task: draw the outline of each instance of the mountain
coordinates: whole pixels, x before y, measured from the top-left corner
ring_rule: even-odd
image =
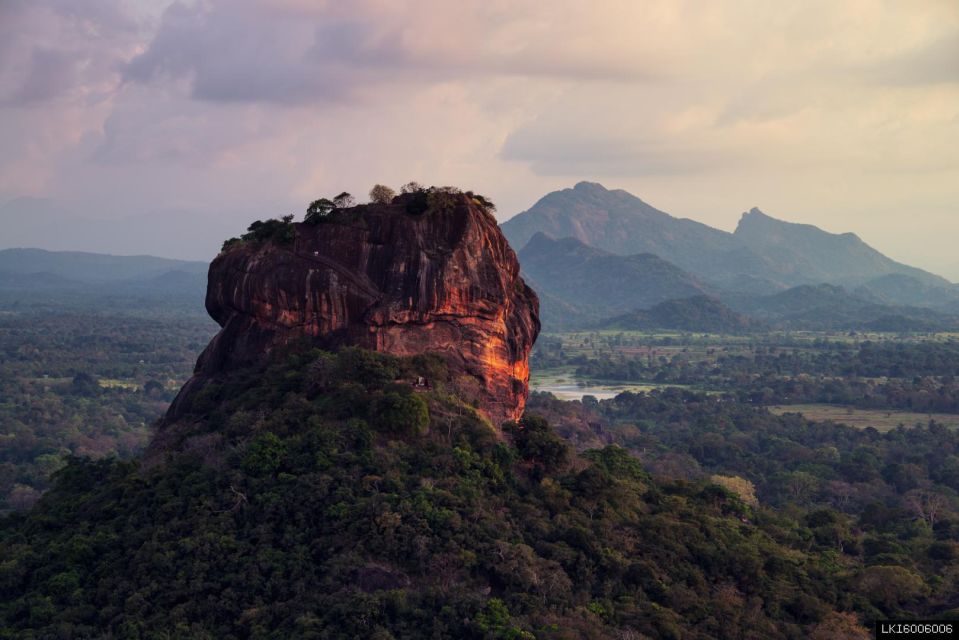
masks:
[[[553,239],[542,233],[536,233],[519,253],[523,273],[539,294],[542,305],[541,316],[548,325],[554,327],[600,319],[642,308],[647,308],[670,299],[708,294],[708,288],[697,279],[674,265],[652,254],[622,256],[589,246],[574,238]]]
[[[624,190],[608,190],[599,183],[580,182],[574,188],[550,193],[538,201],[531,209],[515,216],[501,225],[504,233],[514,247],[523,248],[538,231],[555,238],[572,237],[587,245],[618,255],[653,254],[699,276],[705,275],[710,282],[717,282],[716,273],[722,278],[767,272],[772,268],[739,244],[731,234],[688,219],[678,219],[656,209]],[[775,290],[778,285],[772,281],[758,283],[761,291]]]
[[[263,362],[279,347],[306,338],[322,348],[355,346],[406,357],[431,351],[443,354],[455,382],[495,425],[520,417],[528,391],[528,355],[540,328],[537,297],[520,277],[517,259],[491,214],[475,199],[462,193],[431,192],[435,209],[419,210],[417,204],[428,201],[424,194],[403,194],[386,203],[363,205],[337,211],[314,224],[272,220],[254,226],[248,237],[231,241],[210,266],[205,308],[222,328],[198,360],[195,374],[172,404],[166,423],[173,424],[229,370]],[[161,440],[170,430],[163,426],[159,432]]]
[[[647,310],[637,310],[608,320],[603,326],[613,329],[634,330],[669,329],[687,331],[718,333],[739,333],[758,326],[756,322],[732,310],[716,298],[705,296],[697,296],[689,298],[670,300],[658,304]]]
[[[15,274],[27,276],[42,273],[59,277],[71,282],[100,283],[145,280],[160,278],[172,272],[205,275],[208,267],[206,262],[176,260],[151,256],[119,256],[84,252],[50,251],[30,248],[0,249],[0,273],[10,276]]]
[[[502,223],[503,231],[514,246],[523,247],[539,230],[554,237],[573,237],[588,245],[620,255],[652,253],[689,272],[711,286],[733,292],[769,294],[797,285],[827,283],[854,286],[884,275],[903,274],[917,279],[931,287],[951,286],[946,280],[924,271],[895,262],[870,247],[853,234],[831,234],[810,225],[798,225],[774,219],[755,208],[744,215],[735,233],[728,233],[691,220],[676,218],[653,207],[623,190],[609,190],[596,183],[580,182],[573,188],[549,193],[527,210]],[[926,304],[936,304],[934,297]]]
[[[781,263],[795,270],[796,275],[810,282],[823,282],[848,284],[860,284],[884,275],[907,276],[928,286],[952,287],[948,281],[925,271],[896,262],[869,246],[853,233],[834,234],[826,232],[812,225],[785,222],[768,216],[756,207],[743,215],[734,233],[735,237],[752,250],[766,257],[778,256]],[[893,299],[897,304],[905,301]]]

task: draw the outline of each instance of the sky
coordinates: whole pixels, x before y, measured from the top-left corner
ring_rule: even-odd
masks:
[[[838,232],[852,231],[891,257],[959,279],[959,3],[954,0],[733,1],[401,0],[213,0],[189,2],[110,0],[0,0],[0,244],[208,259],[253,219],[302,212],[310,200],[348,190],[362,199],[374,183],[455,185],[485,194],[496,203],[501,221],[528,208],[546,193],[587,179],[630,191],[659,209],[728,230],[754,205],[773,216]]]

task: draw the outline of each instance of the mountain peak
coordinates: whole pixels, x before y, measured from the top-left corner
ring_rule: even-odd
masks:
[[[793,224],[773,217],[767,214],[757,207],[752,207],[747,211],[742,213],[736,233],[739,233],[741,228],[745,225],[758,224],[779,224],[786,225]]]
[[[608,189],[598,182],[580,181],[574,185],[573,189],[577,191],[602,193],[610,191]]]

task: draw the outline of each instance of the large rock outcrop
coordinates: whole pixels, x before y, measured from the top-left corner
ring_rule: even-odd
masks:
[[[318,346],[329,348],[351,345],[403,356],[435,351],[446,358],[453,386],[468,393],[495,426],[521,415],[528,392],[528,356],[540,328],[537,296],[520,278],[518,261],[492,215],[465,193],[449,196],[443,209],[408,213],[409,195],[398,196],[392,204],[364,205],[338,212],[318,225],[297,224],[294,243],[283,245],[272,242],[246,243],[224,251],[210,265],[205,307],[222,328],[199,358],[194,375],[173,402],[165,422],[170,423],[189,410],[191,397],[210,380],[231,369],[264,362],[276,347],[307,336]]]

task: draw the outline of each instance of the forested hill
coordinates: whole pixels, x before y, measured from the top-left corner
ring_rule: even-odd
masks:
[[[652,254],[620,256],[587,245],[574,238],[553,239],[542,233],[537,233],[519,253],[523,276],[531,282],[541,300],[541,315],[546,326],[555,327],[570,323],[601,319],[650,307],[672,299],[706,295],[709,291],[702,282],[672,264]]]
[[[711,483],[655,480],[623,449],[613,446],[576,455],[543,420],[529,414],[502,438],[442,384],[418,391],[408,382],[422,376],[442,382],[444,361],[426,356],[404,359],[347,348],[335,354],[312,350],[290,350],[262,369],[236,370],[194,404],[176,443],[150,465],[74,459],[56,476],[56,485],[32,511],[0,521],[0,637],[385,638],[830,638],[840,631],[865,638],[853,615],[837,612],[851,605],[830,557],[810,550],[808,541],[784,529],[774,514],[756,511],[732,490]]]

